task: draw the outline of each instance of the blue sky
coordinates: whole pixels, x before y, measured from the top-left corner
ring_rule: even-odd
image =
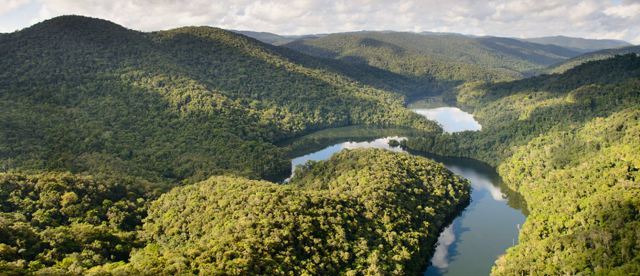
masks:
[[[246,0],[193,0],[189,1],[169,0],[0,0],[0,32],[11,32],[55,16],[67,14],[77,14],[107,19],[133,29],[148,31],[166,29],[189,25],[205,25],[233,29],[265,31],[283,34],[300,34],[338,32],[364,30],[426,31],[455,32],[468,34],[519,37],[533,37],[553,35],[562,35],[591,38],[621,39],[640,45],[640,0],[493,0],[489,1],[461,0],[436,1],[432,0],[267,0],[252,1]]]

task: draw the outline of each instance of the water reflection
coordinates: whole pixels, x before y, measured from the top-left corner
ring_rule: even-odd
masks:
[[[431,265],[439,269],[446,269],[449,265],[449,247],[452,245],[456,238],[454,231],[454,226],[455,225],[451,224],[443,230],[438,240],[438,245],[435,250],[434,254],[431,260]]]
[[[474,119],[473,115],[454,107],[440,107],[436,108],[425,108],[413,109],[413,111],[431,120],[439,122],[445,132],[457,132],[470,130],[473,131],[481,130],[481,125]]]
[[[443,164],[454,173],[468,179],[472,185],[471,203],[440,235],[430,264],[424,275],[487,275],[498,256],[504,253],[506,249],[517,242],[518,228],[525,220],[523,213],[524,205],[519,195],[505,188],[495,170],[484,163],[472,159],[444,157],[422,153],[410,152],[425,156]],[[296,166],[301,165],[310,160],[316,161],[329,159],[332,155],[344,149],[365,148],[381,148],[396,151],[404,151],[399,147],[389,147],[388,142],[392,139],[400,140],[421,135],[413,130],[399,129],[376,129],[351,127],[322,131],[293,141],[287,146],[292,156],[292,175]],[[443,125],[444,130],[449,132],[480,129],[480,125],[470,115],[456,108],[415,109],[414,111],[437,121]]]
[[[517,242],[518,234],[518,226],[524,222],[525,216],[521,211],[510,206],[521,206],[519,203],[510,203],[521,199],[509,195],[500,178],[492,168],[485,164],[475,160],[462,158],[446,158],[432,155],[428,155],[428,157],[442,163],[453,172],[464,177],[469,180],[472,186],[471,203],[441,234],[431,261],[431,266],[425,271],[425,275],[488,275],[495,261],[508,247],[512,246]]]
[[[391,137],[380,138],[369,141],[348,141],[332,145],[324,148],[324,149],[317,151],[295,158],[291,160],[291,176],[284,181],[287,182],[293,177],[296,167],[306,164],[309,161],[316,161],[327,160],[334,154],[344,149],[369,148],[379,148],[399,152],[403,151],[403,149],[399,147],[393,147],[389,146],[389,141],[393,139],[399,141],[406,140],[406,137],[393,136]]]

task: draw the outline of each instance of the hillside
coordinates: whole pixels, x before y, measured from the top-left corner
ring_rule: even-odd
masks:
[[[530,213],[520,233],[519,243],[498,260],[493,272],[497,275],[546,274],[610,274],[631,275],[640,272],[639,216],[640,208],[638,184],[640,177],[640,127],[640,59],[635,53],[603,60],[587,62],[561,74],[545,75],[516,81],[465,87],[458,96],[459,104],[471,110],[483,126],[482,131],[428,136],[406,142],[405,146],[411,149],[481,159],[497,166],[507,185],[524,196]]]
[[[632,47],[627,47],[612,49],[607,49],[584,54],[567,60],[557,64],[555,64],[544,70],[541,72],[548,73],[562,73],[568,70],[586,62],[607,59],[615,56],[616,55],[623,55],[633,53],[640,54],[640,46],[630,46]]]
[[[215,176],[199,183],[177,187],[155,200],[141,191],[141,187],[129,186],[115,179],[96,179],[78,175],[49,173],[31,176],[12,173],[0,173],[0,197],[3,201],[0,217],[0,271],[11,276],[29,273],[52,275],[171,275],[226,274],[230,275],[307,273],[314,274],[372,273],[415,274],[425,266],[440,231],[460,209],[468,204],[470,189],[468,182],[454,175],[441,164],[419,157],[382,150],[361,150],[343,151],[327,161],[307,165],[288,185],[231,176]]]
[[[402,98],[398,95],[371,87],[318,67],[321,62],[293,51],[268,45],[249,38],[219,29],[207,27],[189,27],[160,32],[144,33],[129,30],[107,21],[77,16],[64,16],[48,20],[23,30],[0,37],[0,110],[0,127],[0,162],[2,171],[17,170],[69,170],[73,172],[120,174],[155,182],[199,181],[215,174],[233,173],[253,178],[277,179],[289,169],[281,149],[274,146],[273,142],[317,129],[356,124],[409,126],[439,131],[439,127],[404,108]]]
[[[299,39],[318,37],[323,35],[280,35],[272,33],[266,32],[259,32],[243,30],[229,30],[235,33],[241,34],[245,36],[253,38],[262,42],[278,46],[278,45],[282,45],[293,41]]]
[[[283,46],[318,57],[336,59],[353,64],[370,66],[389,71],[412,79],[421,85],[407,96],[414,98],[427,95],[435,95],[466,82],[510,80],[520,78],[529,71],[542,68],[580,54],[571,50],[556,46],[535,44],[507,38],[487,37],[474,37],[451,34],[427,34],[392,32],[356,32],[333,34],[321,37],[296,40]]]
[[[572,37],[562,36],[549,36],[547,37],[527,38],[522,40],[535,43],[549,45],[554,45],[586,53],[589,52],[606,49],[632,46],[633,45],[625,41],[620,40],[604,39],[589,39]]]

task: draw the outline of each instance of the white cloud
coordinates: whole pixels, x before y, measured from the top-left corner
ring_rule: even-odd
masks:
[[[0,15],[2,15],[6,13],[14,10],[30,2],[30,0],[4,0],[1,2],[3,2],[0,6]]]
[[[22,24],[24,28],[34,20],[41,20],[63,14],[79,14],[107,19],[131,28],[145,31],[165,29],[188,25],[208,25],[234,29],[246,29],[288,34],[322,33],[361,30],[442,31],[503,36],[526,37],[553,35],[559,34],[579,37],[624,39],[640,44],[640,3],[636,0],[611,1],[605,0],[495,0],[491,1],[457,0],[440,1],[432,0],[271,0],[194,0],[188,1],[170,0],[31,0],[41,4],[40,13],[30,18],[24,18]],[[29,0],[0,0],[9,2],[0,6],[0,15],[7,14]],[[8,24],[0,18],[0,28]]]
[[[623,5],[610,7],[604,10],[604,12],[606,15],[624,18],[630,18],[637,17],[640,13],[640,3],[636,3],[638,4]]]

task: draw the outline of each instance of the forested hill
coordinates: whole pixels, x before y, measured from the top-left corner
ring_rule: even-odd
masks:
[[[365,64],[417,79],[426,84],[430,83],[434,90],[445,85],[449,87],[469,81],[493,81],[520,78],[524,72],[545,67],[580,54],[579,52],[556,46],[531,43],[514,39],[494,37],[474,37],[451,34],[426,34],[395,32],[355,32],[349,33],[332,34],[317,38],[300,39],[284,45],[290,48],[319,57],[332,58],[356,64]]]
[[[561,73],[566,71],[579,65],[589,61],[601,60],[610,58],[616,55],[622,55],[632,53],[640,54],[640,46],[632,46],[626,47],[612,49],[608,49],[587,53],[567,60],[553,65],[546,69],[541,72],[548,73]]]
[[[261,32],[242,30],[231,30],[232,32],[244,35],[258,40],[262,42],[274,45],[280,45],[288,43],[298,39],[307,38],[311,38],[316,37],[322,35],[279,35],[274,33],[266,32]]]
[[[550,36],[546,37],[528,38],[522,40],[536,43],[550,45],[554,45],[566,48],[573,49],[577,51],[584,52],[591,52],[606,49],[632,46],[633,45],[625,41],[620,40],[604,39],[589,39],[573,37],[561,36]]]
[[[231,32],[209,27],[189,27],[160,32],[146,33],[129,30],[108,21],[78,16],[62,16],[42,22],[26,29],[0,37],[0,125],[0,167],[3,171],[19,169],[56,169],[95,173],[119,173],[154,181],[202,180],[210,175],[230,172],[255,178],[274,178],[287,171],[289,165],[278,148],[272,145],[274,141],[316,129],[355,124],[400,125],[438,131],[439,127],[404,108],[402,98],[395,94],[370,87],[324,69],[311,57],[263,43]]]
[[[458,95],[459,104],[473,110],[483,127],[482,131],[440,135],[407,141],[406,146],[412,149],[481,159],[498,166],[500,174],[508,186],[522,194],[527,203],[530,214],[520,233],[519,244],[512,248],[498,261],[492,273],[500,275],[527,275],[592,274],[635,275],[640,273],[640,185],[640,57],[634,53],[603,60],[587,62],[561,74],[543,75],[518,81],[465,87]]]

